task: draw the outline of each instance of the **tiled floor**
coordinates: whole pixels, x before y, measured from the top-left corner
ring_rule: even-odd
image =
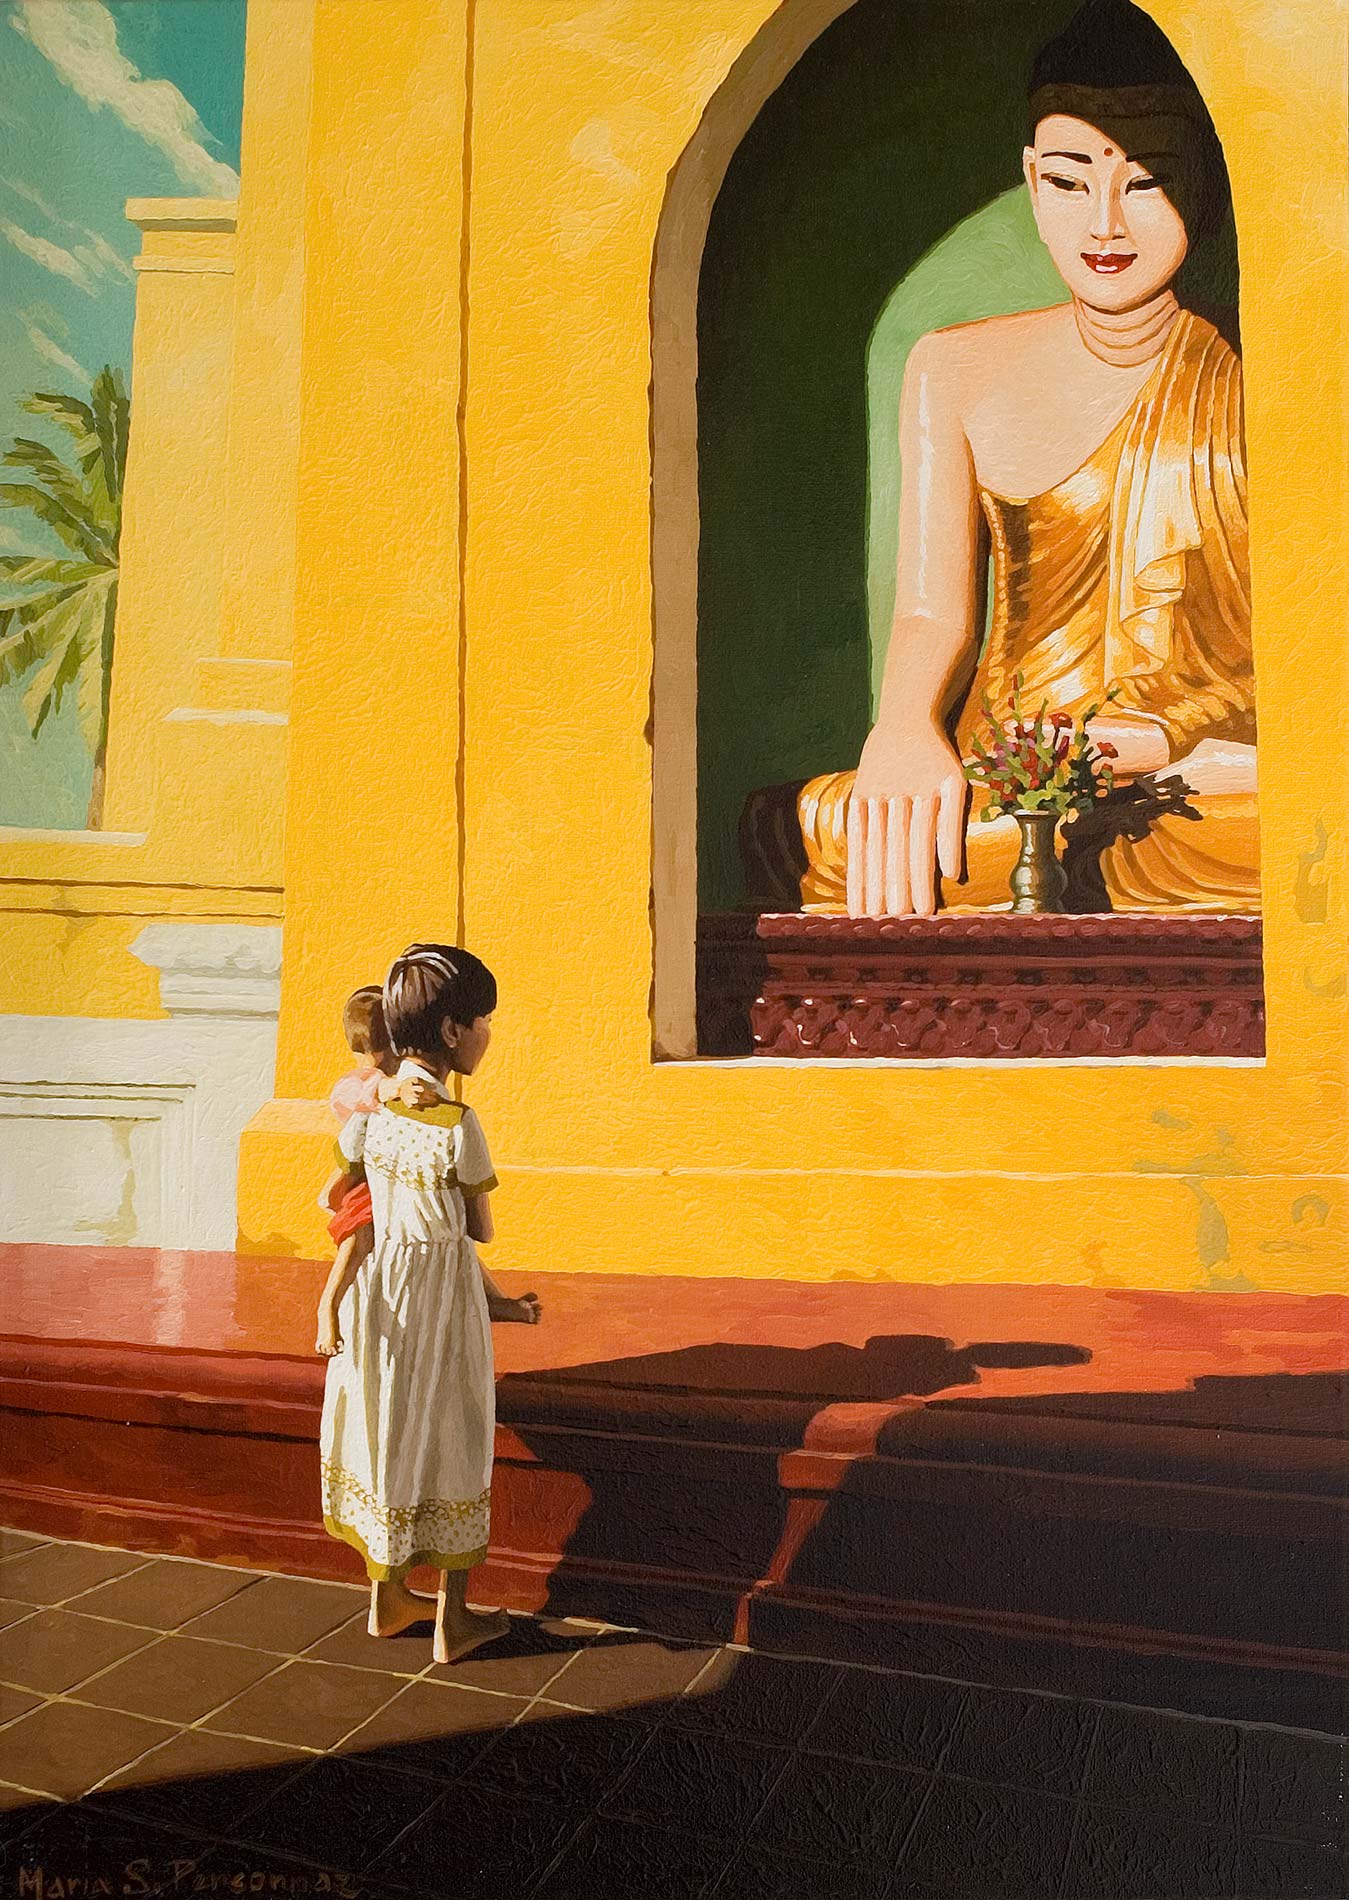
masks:
[[[900,1900],[941,1895],[1049,1900],[1205,1900],[1205,1896],[1343,1897],[1344,1744],[1322,1737],[677,1643],[596,1625],[517,1619],[507,1640],[450,1670],[431,1665],[426,1631],[379,1643],[365,1636],[362,1590],[2,1533],[0,1537],[0,1798],[6,1830],[4,1894],[239,1893],[514,1900]]]

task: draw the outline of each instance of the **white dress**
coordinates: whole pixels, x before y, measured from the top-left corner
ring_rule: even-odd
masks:
[[[444,1569],[472,1567],[486,1555],[495,1414],[493,1360],[487,1300],[474,1244],[466,1233],[464,1197],[496,1186],[482,1131],[471,1109],[453,1102],[442,1088],[443,1102],[429,1109],[409,1109],[397,1101],[369,1115],[352,1115],[342,1132],[341,1147],[350,1162],[364,1163],[372,1201],[376,1245],[341,1304],[339,1323],[344,1349],[328,1362],[321,1433],[324,1528],[362,1551],[371,1578],[390,1579],[423,1562]],[[404,1070],[428,1079],[418,1064],[404,1064]]]

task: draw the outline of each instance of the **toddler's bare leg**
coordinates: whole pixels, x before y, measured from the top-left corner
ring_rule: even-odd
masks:
[[[467,1572],[464,1568],[442,1572],[437,1598],[433,1646],[433,1660],[438,1663],[448,1663],[462,1659],[477,1648],[506,1634],[509,1628],[509,1618],[503,1610],[476,1612],[466,1607]]]

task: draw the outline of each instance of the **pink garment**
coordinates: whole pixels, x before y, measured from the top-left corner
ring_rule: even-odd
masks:
[[[379,1107],[378,1087],[382,1073],[375,1067],[355,1069],[342,1077],[334,1087],[329,1098],[330,1104],[340,1123],[344,1123],[355,1113],[374,1113]]]

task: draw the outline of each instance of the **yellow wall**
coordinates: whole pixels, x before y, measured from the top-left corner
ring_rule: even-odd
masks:
[[[646,731],[652,666],[650,371],[651,262],[668,179],[724,80],[748,86],[784,31],[839,9],[828,0],[610,1],[482,0],[467,13],[414,0],[315,0],[312,87],[297,198],[303,206],[304,285],[279,1096],[244,1139],[239,1213],[243,1246],[318,1251],[322,1232],[312,1202],[330,1138],[320,1099],[343,1062],[337,1010],[411,936],[464,935],[502,980],[496,1044],[473,1090],[498,1158],[500,1266],[578,1271],[1080,1282],[1175,1288],[1224,1283],[1317,1292],[1341,1283],[1344,1257],[1343,713],[1347,390],[1339,324],[1349,282],[1346,246],[1343,12],[1334,0],[1157,0],[1153,8],[1209,97],[1233,173],[1242,248],[1261,763],[1269,1050],[1266,1064],[925,1069],[914,1066],[652,1062],[650,923],[652,755]],[[249,88],[298,58],[284,7],[253,0]],[[294,221],[271,238],[295,253]]]
[[[479,9],[469,413],[466,939],[493,963],[503,983],[498,1042],[473,1092],[503,1159],[501,1263],[556,1268],[865,1277],[1090,1281],[1183,1288],[1217,1275],[1308,1292],[1340,1283],[1343,1259],[1344,1044],[1342,858],[1334,858],[1324,922],[1298,914],[1299,866],[1319,817],[1342,840],[1346,396],[1342,346],[1326,323],[1346,291],[1341,8],[1181,2],[1154,9],[1208,94],[1229,158],[1241,221],[1261,736],[1270,1057],[1263,1068],[1166,1067],[945,1069],[651,1063],[647,1013],[650,754],[643,736],[651,662],[647,293],[664,185],[721,74],[771,8],[733,3],[656,12],[634,1],[578,26],[573,6],[490,0]],[[1306,137],[1310,109],[1327,163],[1320,190],[1298,190],[1269,155]]]

